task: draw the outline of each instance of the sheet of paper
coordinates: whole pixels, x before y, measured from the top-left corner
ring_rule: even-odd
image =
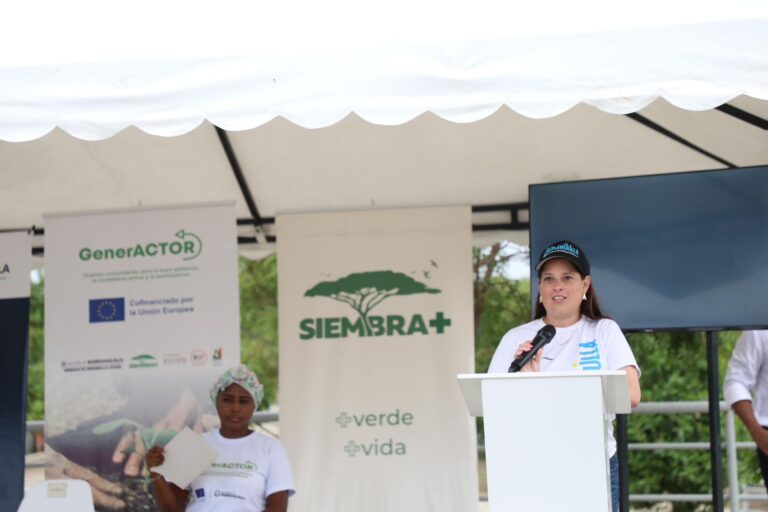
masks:
[[[181,431],[165,446],[165,460],[163,464],[154,468],[155,472],[164,476],[167,481],[172,482],[184,490],[192,481],[217,460],[218,456],[216,449],[207,444],[200,435],[186,427]]]

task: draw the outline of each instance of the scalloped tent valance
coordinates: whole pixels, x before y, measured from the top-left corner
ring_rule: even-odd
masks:
[[[427,111],[454,122],[473,122],[488,116],[503,106],[532,119],[556,116],[582,102],[615,115],[635,112],[660,97],[685,110],[709,110],[741,94],[768,101],[768,4],[753,0],[721,2],[683,0],[634,2],[602,0],[533,2],[432,0],[373,2],[285,0],[278,2],[224,2],[202,8],[186,2],[132,2],[116,13],[112,2],[76,0],[41,7],[39,2],[18,2],[4,11],[0,61],[0,140],[23,141],[39,138],[57,127],[83,140],[101,140],[132,125],[152,135],[175,136],[190,132],[205,120],[225,130],[247,130],[281,117],[307,129],[331,126],[352,112],[372,124],[400,125]]]

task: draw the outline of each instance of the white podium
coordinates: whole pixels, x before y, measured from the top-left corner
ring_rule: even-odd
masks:
[[[580,372],[493,374],[459,374],[457,378],[471,416],[484,416],[485,445],[489,512],[544,512],[611,512],[610,476],[606,446],[606,413],[630,413],[629,393],[625,371],[591,371]]]

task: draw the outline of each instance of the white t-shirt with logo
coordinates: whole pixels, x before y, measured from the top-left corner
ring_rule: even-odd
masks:
[[[191,512],[243,512],[264,511],[267,497],[273,493],[287,490],[292,495],[295,491],[287,455],[280,441],[255,431],[243,438],[231,439],[222,437],[217,429],[203,434],[203,438],[220,453],[217,461],[193,481],[189,486],[190,498],[186,511]]]
[[[736,402],[744,400],[753,401],[752,392],[754,392],[753,411],[756,418],[762,426],[768,426],[768,331],[763,330],[759,331],[744,331],[737,342],[729,362],[724,382],[724,397],[727,403],[732,406]]]
[[[557,328],[555,336],[544,348],[540,367],[542,372],[617,370],[627,366],[633,366],[640,371],[634,356],[625,337],[616,322],[610,319],[592,320],[583,316],[578,322],[571,326],[563,328]],[[519,345],[534,338],[536,334],[545,324],[541,318],[509,330],[503,337],[493,356],[488,373],[506,373],[514,359],[514,355]],[[614,414],[606,414],[606,438],[609,458],[616,453],[616,442],[613,436],[613,424]]]

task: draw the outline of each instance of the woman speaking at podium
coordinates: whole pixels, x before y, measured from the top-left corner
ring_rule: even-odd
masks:
[[[550,372],[604,370],[625,370],[627,375],[631,406],[636,407],[640,401],[639,367],[625,337],[617,324],[602,313],[592,282],[589,262],[583,250],[571,241],[564,240],[552,243],[542,251],[537,264],[539,296],[533,321],[512,329],[505,334],[496,350],[489,367],[489,373],[506,373],[515,360],[518,365],[533,348],[533,341],[546,325],[555,327],[554,337],[534,354],[519,371]],[[608,427],[608,455],[610,459],[611,487],[613,510],[618,511],[619,492],[618,477],[618,464],[611,415]]]
[[[210,512],[215,511],[238,512],[287,512],[289,494],[294,494],[294,486],[287,456],[282,445],[278,440],[251,430],[249,424],[254,411],[263,397],[263,388],[256,376],[247,366],[241,364],[225,372],[214,385],[210,393],[221,423],[220,428],[202,435],[206,442],[219,452],[218,460],[192,482],[188,489],[181,489],[151,469],[164,463],[163,448],[155,447],[147,452],[146,460],[150,473],[153,495],[164,512]]]

